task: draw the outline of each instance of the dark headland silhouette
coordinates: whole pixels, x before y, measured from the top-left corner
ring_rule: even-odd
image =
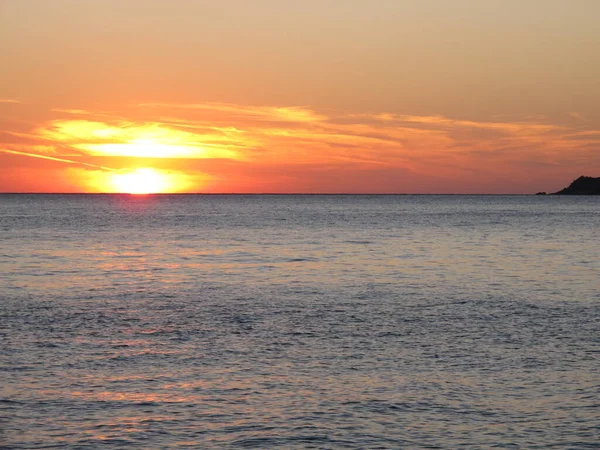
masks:
[[[581,176],[575,180],[567,187],[553,194],[554,195],[600,195],[600,177],[595,177]]]

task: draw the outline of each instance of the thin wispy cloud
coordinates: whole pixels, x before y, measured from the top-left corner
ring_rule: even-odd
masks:
[[[54,157],[38,153],[33,153],[13,150],[3,149],[0,148],[0,152],[29,157],[42,159],[76,165],[105,170],[113,171],[116,169],[112,168],[103,166],[69,159]]]
[[[588,119],[582,114],[578,112],[568,112],[569,116],[579,121],[585,122],[589,122],[589,119]]]
[[[286,122],[315,123],[326,119],[326,116],[318,114],[309,108],[291,106],[282,107],[274,106],[251,106],[222,103],[208,102],[210,103],[192,104],[147,103],[137,105],[140,107],[163,109],[184,109],[220,113],[231,119],[250,119],[271,122]]]
[[[79,115],[94,115],[96,114],[89,111],[78,109],[58,108],[54,108],[50,111],[55,112],[68,114]]]

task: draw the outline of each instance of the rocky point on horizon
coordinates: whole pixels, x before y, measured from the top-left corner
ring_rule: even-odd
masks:
[[[575,180],[567,187],[553,194],[555,195],[600,195],[600,177],[581,176]]]

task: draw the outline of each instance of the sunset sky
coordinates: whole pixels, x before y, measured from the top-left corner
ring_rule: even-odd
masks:
[[[0,12],[0,192],[125,192],[422,193],[530,193],[559,190],[580,175],[600,176],[600,0],[211,0],[2,0]]]

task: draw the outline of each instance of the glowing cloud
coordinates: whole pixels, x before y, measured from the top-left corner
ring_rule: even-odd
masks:
[[[251,106],[222,103],[217,103],[210,102],[199,104],[171,104],[155,103],[141,104],[140,107],[148,107],[162,110],[171,109],[175,110],[180,109],[203,111],[210,113],[214,120],[217,114],[222,114],[229,120],[238,120],[242,119],[269,122],[310,123],[321,122],[328,117],[321,115],[310,109],[302,107]]]
[[[552,177],[557,167],[569,167],[577,175],[589,167],[600,167],[600,131],[582,121],[556,123],[539,117],[492,121],[465,120],[438,115],[406,115],[387,113],[351,114],[329,111],[327,115],[307,108],[239,105],[207,103],[186,105],[153,104],[130,111],[125,108],[120,115],[80,110],[52,110],[68,117],[47,122],[33,131],[7,129],[4,133],[3,153],[103,170],[79,170],[79,184],[94,192],[419,192],[502,192],[508,181],[517,177],[533,185],[531,167],[541,168]],[[467,179],[480,188],[471,188],[460,182]],[[529,184],[515,187],[515,192],[527,191]]]
[[[167,127],[160,124],[136,124],[128,122],[122,122],[115,124],[84,120],[52,121],[48,127],[39,130],[39,136],[97,156],[115,156],[149,158],[192,158],[196,159],[211,158],[240,159],[242,155],[234,149],[235,145],[227,136],[215,134],[198,134]]]

